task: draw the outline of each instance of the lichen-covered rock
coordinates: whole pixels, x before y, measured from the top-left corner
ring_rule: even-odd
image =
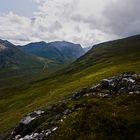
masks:
[[[45,112],[41,110],[36,110],[38,111],[35,111],[31,113],[30,113],[19,122],[25,125],[29,124],[30,122],[38,117]]]
[[[25,128],[28,127],[29,124],[34,120],[45,113],[43,112],[45,111],[39,110],[36,111],[32,112],[28,114],[26,115],[28,116],[26,116],[22,119],[21,120],[17,126],[12,132],[11,134],[13,138],[14,136],[16,140],[18,136],[19,137],[22,133]]]
[[[110,77],[102,80],[99,84],[95,85],[94,85],[90,88],[88,89],[90,90],[82,90],[78,92],[78,90],[74,95],[73,93],[72,99],[78,99],[84,96],[88,96],[92,95],[102,97],[109,97],[111,95],[116,95],[120,94],[133,92],[136,93],[136,91],[140,91],[140,87],[138,83],[136,82],[140,79],[140,75],[133,72],[129,72],[131,73],[124,73],[117,76]]]

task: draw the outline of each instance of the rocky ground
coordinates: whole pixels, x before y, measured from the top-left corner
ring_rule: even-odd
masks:
[[[13,140],[38,140],[49,139],[55,132],[59,130],[59,128],[62,124],[67,118],[70,114],[88,106],[88,102],[84,101],[85,102],[79,102],[80,99],[88,97],[93,98],[102,98],[106,99],[118,96],[124,94],[132,95],[136,95],[140,94],[140,74],[138,74],[134,72],[130,72],[128,73],[124,73],[117,76],[110,77],[106,79],[103,79],[100,83],[89,88],[84,88],[72,94],[73,95],[64,101],[59,102],[53,105],[47,107],[43,109],[37,110],[28,114],[21,120],[17,126],[11,133],[8,139]]]

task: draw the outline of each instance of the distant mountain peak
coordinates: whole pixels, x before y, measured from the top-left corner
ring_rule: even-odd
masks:
[[[70,42],[64,41],[56,41],[47,43],[44,41],[39,41],[41,42],[37,42],[31,43],[21,47],[21,49],[27,53],[28,53],[39,56],[40,57],[44,57],[52,60],[55,61],[63,63],[71,62],[75,60],[85,53],[83,49],[80,44],[75,44]]]
[[[15,45],[10,42],[6,40],[1,40],[0,38],[0,44],[6,47],[6,48],[10,47],[8,48],[13,47],[17,47]]]
[[[44,63],[35,56],[33,56],[29,54],[27,54],[21,50],[16,46],[10,42],[6,40],[0,40],[0,70],[1,68],[7,71],[8,72],[10,70],[15,70],[15,69],[17,70],[28,69],[26,70],[31,69],[34,67],[38,68],[43,67],[43,64],[41,63]]]
[[[0,44],[0,51],[1,51],[7,48],[7,47],[2,44]]]
[[[32,42],[35,43],[42,44],[46,44],[48,43],[44,41],[40,41],[38,42]]]

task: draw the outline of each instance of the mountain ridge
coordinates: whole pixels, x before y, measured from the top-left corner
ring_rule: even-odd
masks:
[[[6,40],[1,40],[0,38],[0,76],[1,78],[5,76],[5,77],[9,77],[11,75],[22,74],[35,73],[33,72],[37,73],[42,71],[43,72],[47,71],[47,73],[49,73],[61,68],[70,63],[82,55],[84,52],[78,54],[78,56],[76,56],[71,53],[73,48],[75,48],[78,46],[75,44],[67,42],[64,43],[67,45],[69,45],[69,50],[65,49],[71,54],[69,58],[64,55],[63,51],[58,49],[58,47],[57,45],[53,45],[53,42],[49,43],[47,43],[44,41],[36,42],[32,42],[24,46],[17,46]],[[62,45],[64,42],[57,41],[59,42],[57,43]],[[78,47],[82,47],[79,45]],[[78,53],[78,52],[79,51],[75,52]],[[74,47],[72,46],[77,46]]]
[[[11,69],[22,69],[20,68],[25,67],[29,68],[35,66],[33,65],[37,66],[41,64],[38,64],[42,62],[38,59],[30,55],[26,54],[19,49],[13,44],[6,40],[0,40],[1,49],[2,47],[3,49],[2,48],[0,52],[1,60],[0,65],[2,68],[6,67],[4,68],[8,67],[10,68],[11,66]]]
[[[84,50],[82,48],[80,44],[76,44],[69,42],[63,41],[59,41],[51,42],[47,43],[43,41],[39,42],[35,42],[22,46],[20,46],[20,49],[28,53],[30,53],[38,56],[45,57],[52,60],[56,61],[60,63],[64,63],[71,62],[75,60],[79,57],[84,54]]]

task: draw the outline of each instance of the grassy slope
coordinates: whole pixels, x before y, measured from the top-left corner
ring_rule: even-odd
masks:
[[[75,104],[75,102],[79,102],[77,103],[80,104],[86,103],[88,105],[84,108],[78,110],[69,115],[64,122],[59,125],[59,129],[48,139],[51,140],[127,140],[136,140],[140,139],[140,135],[139,131],[140,127],[140,95],[134,95],[125,94],[115,97],[107,98],[87,97],[82,98],[77,100],[70,104]]]
[[[140,71],[140,36],[134,36],[134,37],[116,41],[105,43],[98,45],[89,52],[84,56],[79,59],[67,68],[64,69],[42,80],[32,83],[28,84],[28,86],[19,86],[11,89],[11,88],[0,91],[0,126],[1,126],[0,130],[1,132],[9,130],[12,127],[18,122],[20,118],[28,112],[38,107],[48,104],[57,100],[61,100],[65,96],[69,95],[72,91],[76,90],[84,86],[88,86],[94,83],[96,83],[103,78],[126,71],[132,71],[130,70]],[[16,81],[19,82],[21,81]]]

